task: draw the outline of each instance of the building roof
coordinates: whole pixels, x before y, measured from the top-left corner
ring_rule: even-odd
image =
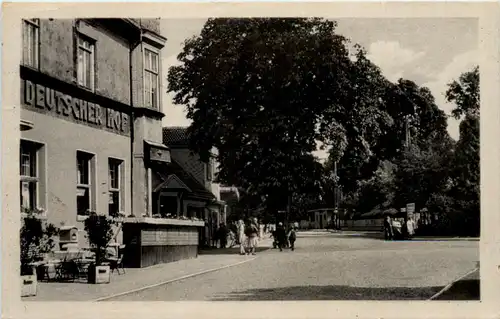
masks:
[[[168,146],[187,146],[188,144],[188,138],[187,127],[182,127],[178,126],[176,127],[164,127],[163,130],[163,144],[167,145]]]
[[[162,179],[167,180],[169,176],[173,174],[177,176],[192,192],[190,195],[208,200],[217,200],[214,194],[208,190],[200,183],[188,172],[183,169],[179,163],[172,159],[170,164],[164,165],[159,164],[155,171],[159,174]]]

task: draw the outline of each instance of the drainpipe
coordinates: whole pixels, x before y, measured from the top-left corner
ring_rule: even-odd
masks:
[[[142,28],[140,31],[139,40],[135,43],[130,46],[129,55],[129,73],[130,105],[131,109],[130,128],[130,136],[131,158],[130,166],[131,170],[131,177],[130,181],[131,193],[130,199],[131,203],[131,214],[135,217],[134,206],[134,152],[135,130],[135,119],[134,106],[133,83],[133,67],[132,69],[133,61],[133,52],[138,45],[142,43]]]

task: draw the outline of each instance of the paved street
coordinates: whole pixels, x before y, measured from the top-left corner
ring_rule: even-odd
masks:
[[[287,250],[283,252],[273,249],[259,253],[258,258],[247,263],[111,299],[113,301],[126,301],[225,300],[340,300],[428,299],[453,280],[474,269],[479,258],[479,243],[475,241],[430,241],[388,242],[363,236],[350,236],[335,234],[320,233],[313,235],[299,236],[295,252]],[[250,257],[241,255],[242,260]]]

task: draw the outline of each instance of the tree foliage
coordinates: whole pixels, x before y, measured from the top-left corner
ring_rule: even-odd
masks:
[[[366,59],[366,53],[357,46],[352,56],[346,39],[335,32],[336,22],[320,19],[278,19],[258,18],[252,19],[209,19],[199,35],[187,40],[178,58],[180,65],[170,68],[168,78],[169,92],[174,92],[174,103],[186,105],[189,118],[193,120],[190,129],[190,147],[206,161],[210,149],[216,146],[221,169],[218,177],[221,182],[239,186],[265,195],[268,200],[283,204],[289,194],[299,194],[303,189],[319,192],[319,182],[323,169],[311,153],[316,149],[316,140],[322,141],[328,146],[335,145],[331,155],[340,158],[348,146],[363,161],[371,155],[370,143],[380,133],[379,124],[390,119],[380,106],[382,102],[371,96],[378,96],[378,91],[383,90],[378,84],[385,83],[379,69]]]
[[[477,66],[470,71],[463,73],[458,80],[455,80],[448,84],[448,89],[446,92],[446,98],[449,102],[453,102],[456,106],[452,113],[453,116],[458,119],[465,115],[479,116],[480,98],[479,67]]]
[[[457,199],[456,209],[460,214],[462,218],[460,220],[464,222],[464,226],[474,231],[477,235],[479,234],[480,206],[480,115],[479,68],[475,67],[470,71],[466,72],[459,77],[458,81],[454,81],[450,83],[446,95],[449,102],[453,102],[457,107],[451,113],[457,118],[463,116],[460,126],[460,136],[456,146],[455,154],[452,173],[453,183],[453,187],[451,191],[452,196]]]
[[[185,41],[183,51],[178,55],[179,65],[170,68],[168,75],[168,91],[174,93],[173,103],[185,105],[192,123],[189,129],[190,147],[205,162],[214,146],[217,150],[217,159],[220,164],[219,182],[240,187],[243,191],[241,211],[263,207],[267,210],[284,210],[291,195],[293,210],[305,210],[319,200],[329,204],[336,196],[335,189],[343,189],[344,205],[364,212],[377,208],[397,207],[413,201],[420,207],[468,198],[470,203],[479,198],[479,69],[475,68],[450,84],[446,94],[447,100],[456,104],[452,116],[465,118],[460,126],[460,140],[455,143],[447,133],[447,116],[437,105],[429,89],[403,78],[393,84],[385,78],[379,68],[368,59],[364,49],[336,33],[336,23],[330,20],[302,18],[266,18],[234,19],[208,19],[200,34]],[[327,163],[323,167],[311,153],[316,150],[317,140],[330,149]]]

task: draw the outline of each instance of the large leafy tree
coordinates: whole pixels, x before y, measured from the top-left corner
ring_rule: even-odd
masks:
[[[395,190],[397,186],[381,187],[383,183],[377,178],[382,172],[395,164],[404,164],[408,169],[407,174],[414,170],[439,173],[446,177],[447,165],[439,166],[448,160],[453,147],[453,142],[447,132],[447,119],[445,113],[438,108],[432,95],[427,88],[418,86],[412,81],[401,79],[395,83],[391,83],[383,78],[379,78],[378,82],[382,88],[375,97],[383,103],[377,105],[389,119],[379,123],[379,132],[370,139],[370,155],[363,157],[349,144],[339,164],[339,171],[340,181],[347,193],[356,192],[360,193],[349,197],[362,199],[356,204],[361,211],[368,211],[376,206],[385,207],[391,204],[400,205],[394,200],[405,201],[403,194],[421,190],[418,183],[413,183],[413,189],[403,182],[399,185],[406,187],[395,194],[385,193],[390,190]],[[411,177],[405,175],[403,168],[398,168],[398,180]],[[418,156],[413,158],[411,152],[418,154],[425,154],[426,161],[417,161]],[[406,134],[408,129],[411,150],[408,154]],[[422,190],[424,195],[429,193]],[[426,165],[419,168],[418,165]]]
[[[250,192],[258,193],[272,207],[282,207],[289,195],[318,191],[323,170],[311,153],[315,150],[317,140],[334,147],[331,155],[339,161],[347,147],[363,162],[371,154],[370,145],[380,132],[380,124],[390,119],[379,105],[383,102],[377,97],[384,88],[377,85],[384,82],[379,70],[367,60],[365,52],[357,47],[352,55],[347,46],[347,39],[335,33],[336,23],[328,20],[292,18],[282,19],[256,18],[252,19],[209,19],[199,35],[187,40],[178,58],[180,65],[170,68],[168,76],[169,92],[174,92],[174,103],[186,105],[192,124],[189,129],[190,147],[206,160],[212,147],[217,147],[220,166],[219,181],[240,186]]]
[[[457,142],[452,172],[453,182],[452,195],[456,200],[456,211],[460,216],[460,220],[467,229],[470,229],[477,234],[479,233],[480,205],[480,99],[479,68],[475,67],[470,71],[464,73],[456,80],[450,83],[446,95],[448,101],[454,103],[457,107],[452,111],[452,115],[457,119],[462,118],[460,125],[460,136]]]
[[[448,89],[446,92],[446,98],[449,102],[453,102],[456,106],[452,111],[453,116],[458,119],[464,115],[475,116],[479,116],[480,102],[479,66],[475,66],[472,70],[465,72],[457,79],[448,84]]]

